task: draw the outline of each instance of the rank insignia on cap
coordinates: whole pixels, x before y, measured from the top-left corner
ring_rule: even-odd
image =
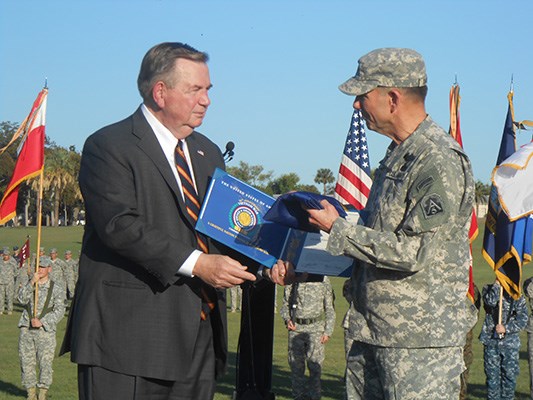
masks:
[[[423,199],[422,206],[425,218],[430,218],[438,214],[443,212],[444,210],[441,197],[437,194],[430,194]]]

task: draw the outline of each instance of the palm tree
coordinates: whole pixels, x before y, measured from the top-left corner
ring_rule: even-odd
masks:
[[[475,184],[475,200],[476,214],[479,218],[479,206],[482,204],[486,204],[488,203],[488,199],[490,194],[491,186],[487,184],[485,184],[478,180]]]
[[[320,168],[322,169],[318,169],[315,177],[314,180],[315,183],[324,185],[323,186],[323,193],[325,196],[328,192],[328,188],[327,185],[333,183],[335,180],[333,173],[330,169],[326,168]]]

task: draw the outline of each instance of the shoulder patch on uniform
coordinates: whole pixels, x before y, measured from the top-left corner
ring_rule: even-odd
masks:
[[[417,184],[416,189],[419,191],[430,185],[434,182],[434,178],[432,176],[428,176],[428,177],[424,179]]]
[[[443,202],[439,194],[434,193],[425,197],[422,201],[422,207],[425,219],[427,219],[432,217],[443,212],[444,211]]]

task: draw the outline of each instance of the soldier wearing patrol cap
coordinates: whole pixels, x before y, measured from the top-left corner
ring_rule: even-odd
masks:
[[[347,399],[455,399],[459,398],[461,372],[464,368],[463,351],[466,333],[475,321],[475,313],[466,297],[470,256],[468,236],[474,196],[474,181],[469,159],[454,139],[435,123],[425,110],[427,76],[423,57],[412,49],[382,48],[373,51],[360,58],[357,73],[338,88],[344,93],[355,97],[354,108],[360,110],[368,128],[389,137],[392,141],[376,172],[365,210],[364,225],[354,225],[339,217],[334,207],[324,200],[322,210],[309,210],[310,221],[330,234],[326,250],[335,255],[347,255],[357,260],[351,278],[352,298],[348,319],[354,340],[347,357],[346,384]]]
[[[56,330],[58,322],[63,318],[65,311],[65,293],[62,285],[55,283],[50,277],[51,267],[51,261],[49,257],[43,256],[39,258],[39,271],[34,273],[33,277],[19,290],[18,299],[24,308],[18,325],[20,329],[19,344],[19,354],[21,366],[22,382],[28,393],[27,400],[45,400],[49,388],[52,383],[52,377],[53,373],[52,366],[56,345]],[[38,290],[37,308],[35,311],[34,294],[37,284]],[[39,376],[35,373],[39,369]],[[37,390],[39,391],[37,399]]]
[[[15,284],[15,277],[17,273],[17,264],[11,256],[11,253],[8,247],[2,249],[2,258],[0,261],[0,315],[3,314],[5,305],[7,305],[7,314],[11,315],[13,311],[14,290]]]
[[[288,360],[291,372],[293,398],[297,400],[319,400],[321,396],[321,377],[322,365],[325,358],[325,345],[333,333],[336,316],[334,306],[334,294],[329,278],[325,276],[321,282],[298,282],[285,287],[283,302],[280,313],[288,330]],[[309,376],[305,377],[306,367],[309,371]]]

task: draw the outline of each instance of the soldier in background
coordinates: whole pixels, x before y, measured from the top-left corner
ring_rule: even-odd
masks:
[[[5,247],[2,252],[2,261],[0,261],[0,316],[4,311],[7,302],[7,314],[11,316],[13,309],[15,279],[17,272],[17,264],[11,256],[9,248]]]
[[[519,372],[519,355],[520,343],[519,332],[526,327],[528,316],[527,305],[524,297],[520,296],[518,300],[513,299],[505,290],[503,294],[501,317],[501,323],[499,323],[500,284],[497,279],[494,284],[484,285],[482,292],[483,303],[486,314],[479,338],[484,346],[484,368],[486,376],[487,394],[487,400],[514,400],[516,382]]]
[[[65,265],[65,275],[67,279],[67,298],[71,299],[74,295],[75,287],[78,279],[79,271],[79,265],[78,260],[72,259],[72,253],[70,250],[66,250],[64,263]]]
[[[50,268],[51,266],[50,278],[57,284],[61,284],[65,293],[66,293],[67,287],[68,277],[66,271],[66,265],[64,261],[58,258],[57,248],[50,248]]]
[[[237,311],[241,311],[242,307],[242,291],[241,287],[238,285],[230,288],[231,312],[234,313]]]
[[[530,312],[526,328],[528,344],[528,358],[529,364],[530,386],[530,398],[533,400],[533,316],[532,312],[533,308],[533,276],[524,281],[523,288],[525,297],[529,300]]]
[[[465,365],[465,369],[461,375],[461,388],[459,400],[465,400],[467,396],[467,391],[469,374],[471,365],[474,359],[473,348],[473,339],[474,335],[473,333],[475,325],[474,325],[467,334],[466,339],[466,343],[464,347],[463,354]],[[479,315],[479,311],[481,307],[481,296],[478,288],[474,283],[474,301],[473,306],[475,307],[477,318]]]
[[[283,304],[280,310],[280,314],[283,319],[288,330],[288,360],[291,371],[293,399],[298,400],[316,400],[321,398],[321,370],[325,355],[325,344],[333,333],[336,315],[334,308],[334,293],[328,278],[324,277],[322,282],[300,282],[285,287]],[[309,379],[305,377],[306,365],[309,371]]]
[[[57,284],[50,278],[51,268],[51,261],[48,257],[44,256],[39,258],[39,271],[34,274],[31,280],[19,290],[18,300],[25,306],[18,324],[20,329],[19,344],[19,354],[21,366],[22,382],[28,393],[27,400],[37,400],[37,388],[39,389],[38,400],[45,400],[48,390],[52,383],[53,370],[52,366],[56,345],[56,328],[59,321],[63,318],[65,311],[65,293],[61,284]],[[34,313],[34,293],[37,282],[39,287],[36,313]],[[36,372],[39,368],[39,379]]]

